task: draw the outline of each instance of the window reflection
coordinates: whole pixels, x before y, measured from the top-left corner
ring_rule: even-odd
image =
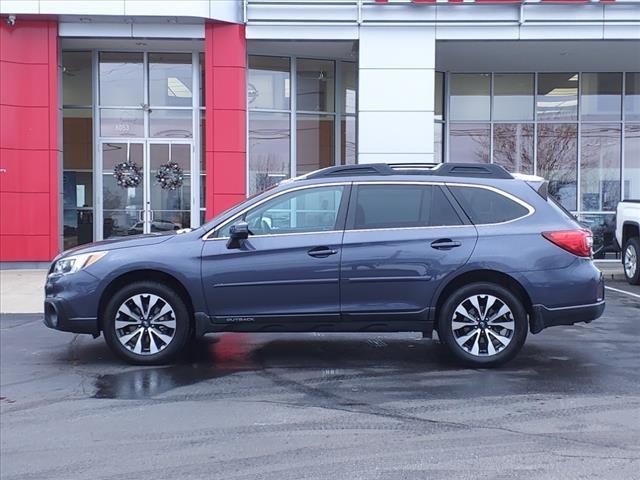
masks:
[[[490,128],[489,124],[450,124],[450,130],[449,161],[456,162],[489,163],[490,147]]]
[[[249,116],[249,195],[260,192],[290,176],[290,123],[289,114],[258,112],[252,111]]]
[[[298,59],[296,64],[297,68],[297,111],[312,111],[331,112],[335,111],[334,100],[335,62],[327,60],[303,59]]]
[[[533,120],[533,106],[534,79],[532,74],[495,74],[494,79],[493,120]]]
[[[634,73],[626,73],[625,80],[625,119],[627,120],[640,121],[640,72]]]
[[[581,76],[581,118],[584,120],[620,120],[621,116],[621,105],[622,75],[619,73],[583,73]]]
[[[581,183],[581,210],[592,211],[615,210],[620,198],[620,162],[621,154],[620,143],[621,133],[620,126],[616,124],[583,124],[581,132],[581,157],[580,161]]]
[[[537,135],[537,174],[549,180],[549,192],[568,210],[573,211],[577,209],[577,124],[539,124]]]
[[[253,55],[249,57],[249,67],[247,88],[248,106],[251,109],[271,109],[288,110],[290,106],[290,63],[288,58],[281,57],[259,56]]]
[[[538,94],[536,108],[537,120],[573,120],[577,118],[577,111],[578,73],[568,73],[550,74],[544,73],[538,75]]]
[[[640,199],[640,123],[636,124],[627,124],[625,128],[624,163],[624,185],[625,199]]]
[[[534,131],[533,124],[527,123],[516,123],[514,124],[495,124],[493,135],[493,161],[511,172],[533,174],[533,149]]]
[[[192,69],[192,61],[191,54],[161,53],[150,53],[148,58],[149,62],[149,102],[151,106],[178,106],[191,107],[193,94],[192,78],[193,74]]]
[[[298,114],[297,119],[296,131],[297,139],[296,152],[297,174],[301,175],[321,168],[325,168],[334,165],[334,117],[327,115],[320,115]]]
[[[144,102],[143,89],[143,53],[114,53],[102,52],[100,56],[99,76],[100,102],[101,106],[139,106]]]
[[[451,74],[450,79],[450,119],[456,121],[465,121],[486,120],[490,120],[490,74]]]

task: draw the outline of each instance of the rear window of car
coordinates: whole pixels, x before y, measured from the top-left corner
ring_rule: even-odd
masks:
[[[356,193],[356,201],[351,216],[354,229],[408,228],[415,227],[458,225],[462,223],[460,218],[439,186],[431,185],[411,185],[396,184],[392,185],[358,185]]]
[[[529,210],[522,205],[507,197],[495,191],[479,187],[450,186],[449,188],[458,202],[474,224],[488,224],[505,222],[519,218],[528,214]]]

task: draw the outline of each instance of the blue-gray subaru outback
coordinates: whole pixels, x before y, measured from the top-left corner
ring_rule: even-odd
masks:
[[[434,330],[454,355],[468,364],[479,366],[497,365],[511,359],[521,348],[529,331],[534,334],[550,326],[589,322],[601,316],[605,307],[603,278],[591,259],[592,235],[547,194],[547,184],[542,178],[512,175],[498,165],[446,163],[437,165],[381,164],[330,167],[282,183],[228,210],[200,228],[174,233],[145,235],[96,243],[66,251],[53,261],[46,284],[45,325],[59,330],[105,336],[106,342],[122,359],[135,364],[157,364],[172,361],[192,337],[211,332],[381,332],[416,331],[432,337]]]

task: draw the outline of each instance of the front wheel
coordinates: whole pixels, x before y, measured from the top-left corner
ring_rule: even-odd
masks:
[[[626,243],[623,252],[623,264],[625,276],[629,284],[635,285],[640,284],[640,261],[639,257],[640,253],[640,240],[636,237],[632,237]]]
[[[513,358],[521,348],[526,338],[528,325],[526,311],[519,298],[500,285],[489,283],[473,283],[462,288],[450,295],[440,310],[438,325],[440,337],[454,355],[468,365],[478,367],[496,366]]]
[[[116,292],[105,308],[103,319],[103,330],[107,344],[117,355],[129,363],[141,365],[154,365],[167,363],[173,360],[185,346],[189,336],[190,324],[189,311],[181,297],[173,290],[161,283],[147,281],[133,283],[122,288]]]

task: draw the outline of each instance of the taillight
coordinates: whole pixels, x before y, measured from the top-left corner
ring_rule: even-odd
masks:
[[[549,241],[571,253],[581,257],[590,257],[592,253],[593,238],[591,231],[582,229],[578,230],[555,231],[545,232],[541,234]]]

